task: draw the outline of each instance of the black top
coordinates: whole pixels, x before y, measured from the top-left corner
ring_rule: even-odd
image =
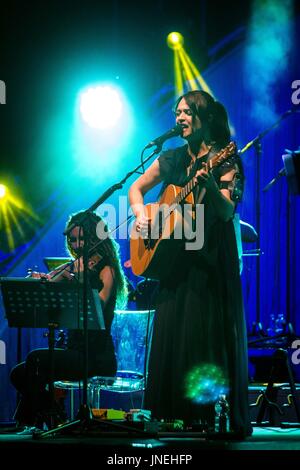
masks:
[[[197,158],[195,163],[192,168],[191,172],[187,176],[187,169],[191,164],[191,158],[188,152],[188,146],[184,145],[173,150],[169,150],[162,153],[159,158],[160,172],[161,177],[165,184],[165,185],[172,184],[183,186],[192,178],[198,169],[201,169],[202,163],[210,160],[221,148],[216,146],[213,146],[209,153],[199,158]],[[218,185],[222,175],[237,166],[239,170],[238,173],[243,177],[243,168],[241,160],[239,156],[235,154],[222,164],[213,170],[213,175]]]

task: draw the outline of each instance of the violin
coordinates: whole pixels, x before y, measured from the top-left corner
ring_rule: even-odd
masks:
[[[76,272],[77,273],[83,272],[83,256],[71,262],[62,265],[53,270],[48,273],[45,273],[33,271],[29,274],[29,277],[40,279],[44,279],[48,281],[54,282],[58,282],[62,280],[66,280],[70,281],[74,280]],[[103,257],[101,254],[96,253],[89,257],[88,264],[88,269],[93,271],[96,267]],[[69,267],[73,265],[73,271],[70,271]]]

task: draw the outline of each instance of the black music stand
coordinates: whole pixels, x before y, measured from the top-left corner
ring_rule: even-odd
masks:
[[[0,278],[0,283],[8,326],[13,327],[18,327],[41,328],[48,327],[49,323],[54,324],[54,328],[83,329],[82,307],[81,302],[82,286],[76,282],[72,283],[68,282],[49,282],[43,279],[21,278],[8,277],[6,278]],[[101,329],[105,329],[101,303],[97,289],[90,289],[88,299],[88,329]],[[81,315],[74,315],[74,311],[79,313]]]
[[[54,330],[63,328],[76,329],[83,329],[82,286],[78,283],[66,283],[62,282],[56,283],[41,279],[23,278],[1,278],[0,283],[5,311],[9,327],[48,328],[49,332],[48,336],[49,358],[49,391],[51,403],[49,416],[50,420],[50,428],[54,427],[55,418],[57,414],[54,405]],[[101,303],[97,289],[89,289],[87,299],[87,326],[88,330],[92,330],[105,329],[104,321]]]

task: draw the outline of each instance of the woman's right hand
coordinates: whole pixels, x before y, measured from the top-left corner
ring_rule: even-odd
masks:
[[[60,281],[64,279],[72,281],[74,278],[74,274],[65,269],[65,270],[60,273],[58,270],[54,270],[48,273],[35,272],[35,271],[31,272],[30,276],[29,277],[36,279],[44,279],[52,282],[56,282]]]
[[[49,274],[38,272],[32,271],[29,277],[37,279],[45,279],[49,280]]]
[[[149,236],[151,222],[151,218],[146,215],[146,212],[144,207],[144,205],[142,209],[141,207],[138,213],[137,212],[135,223],[135,227],[137,232],[140,233],[143,238],[148,238]]]
[[[55,270],[51,272],[48,274],[49,278],[48,279],[52,282],[58,282],[63,280],[67,280],[70,281],[74,280],[74,274],[69,271],[68,269],[65,269],[60,272],[59,270]]]

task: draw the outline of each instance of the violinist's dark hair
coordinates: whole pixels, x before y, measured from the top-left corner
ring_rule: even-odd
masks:
[[[108,265],[112,267],[114,271],[114,276],[116,287],[116,307],[121,309],[125,307],[127,303],[128,294],[127,281],[120,262],[120,246],[109,235],[108,227],[101,217],[93,212],[89,212],[88,217],[84,219],[87,224],[89,232],[89,245],[90,243],[89,255],[91,256],[96,253],[106,259]],[[78,224],[82,222],[82,216],[85,211],[81,211],[70,215],[66,225],[66,230],[75,223],[74,227]],[[73,258],[77,256],[70,242],[70,233],[66,239],[66,248]]]
[[[226,146],[230,140],[230,131],[227,112],[225,108],[220,102],[215,100],[210,94],[202,90],[193,90],[195,91],[190,91],[178,98],[175,104],[174,110],[175,112],[180,102],[184,97],[194,116],[198,116],[202,122],[207,124],[208,131],[204,138],[205,142],[209,144],[214,141],[222,147]]]

